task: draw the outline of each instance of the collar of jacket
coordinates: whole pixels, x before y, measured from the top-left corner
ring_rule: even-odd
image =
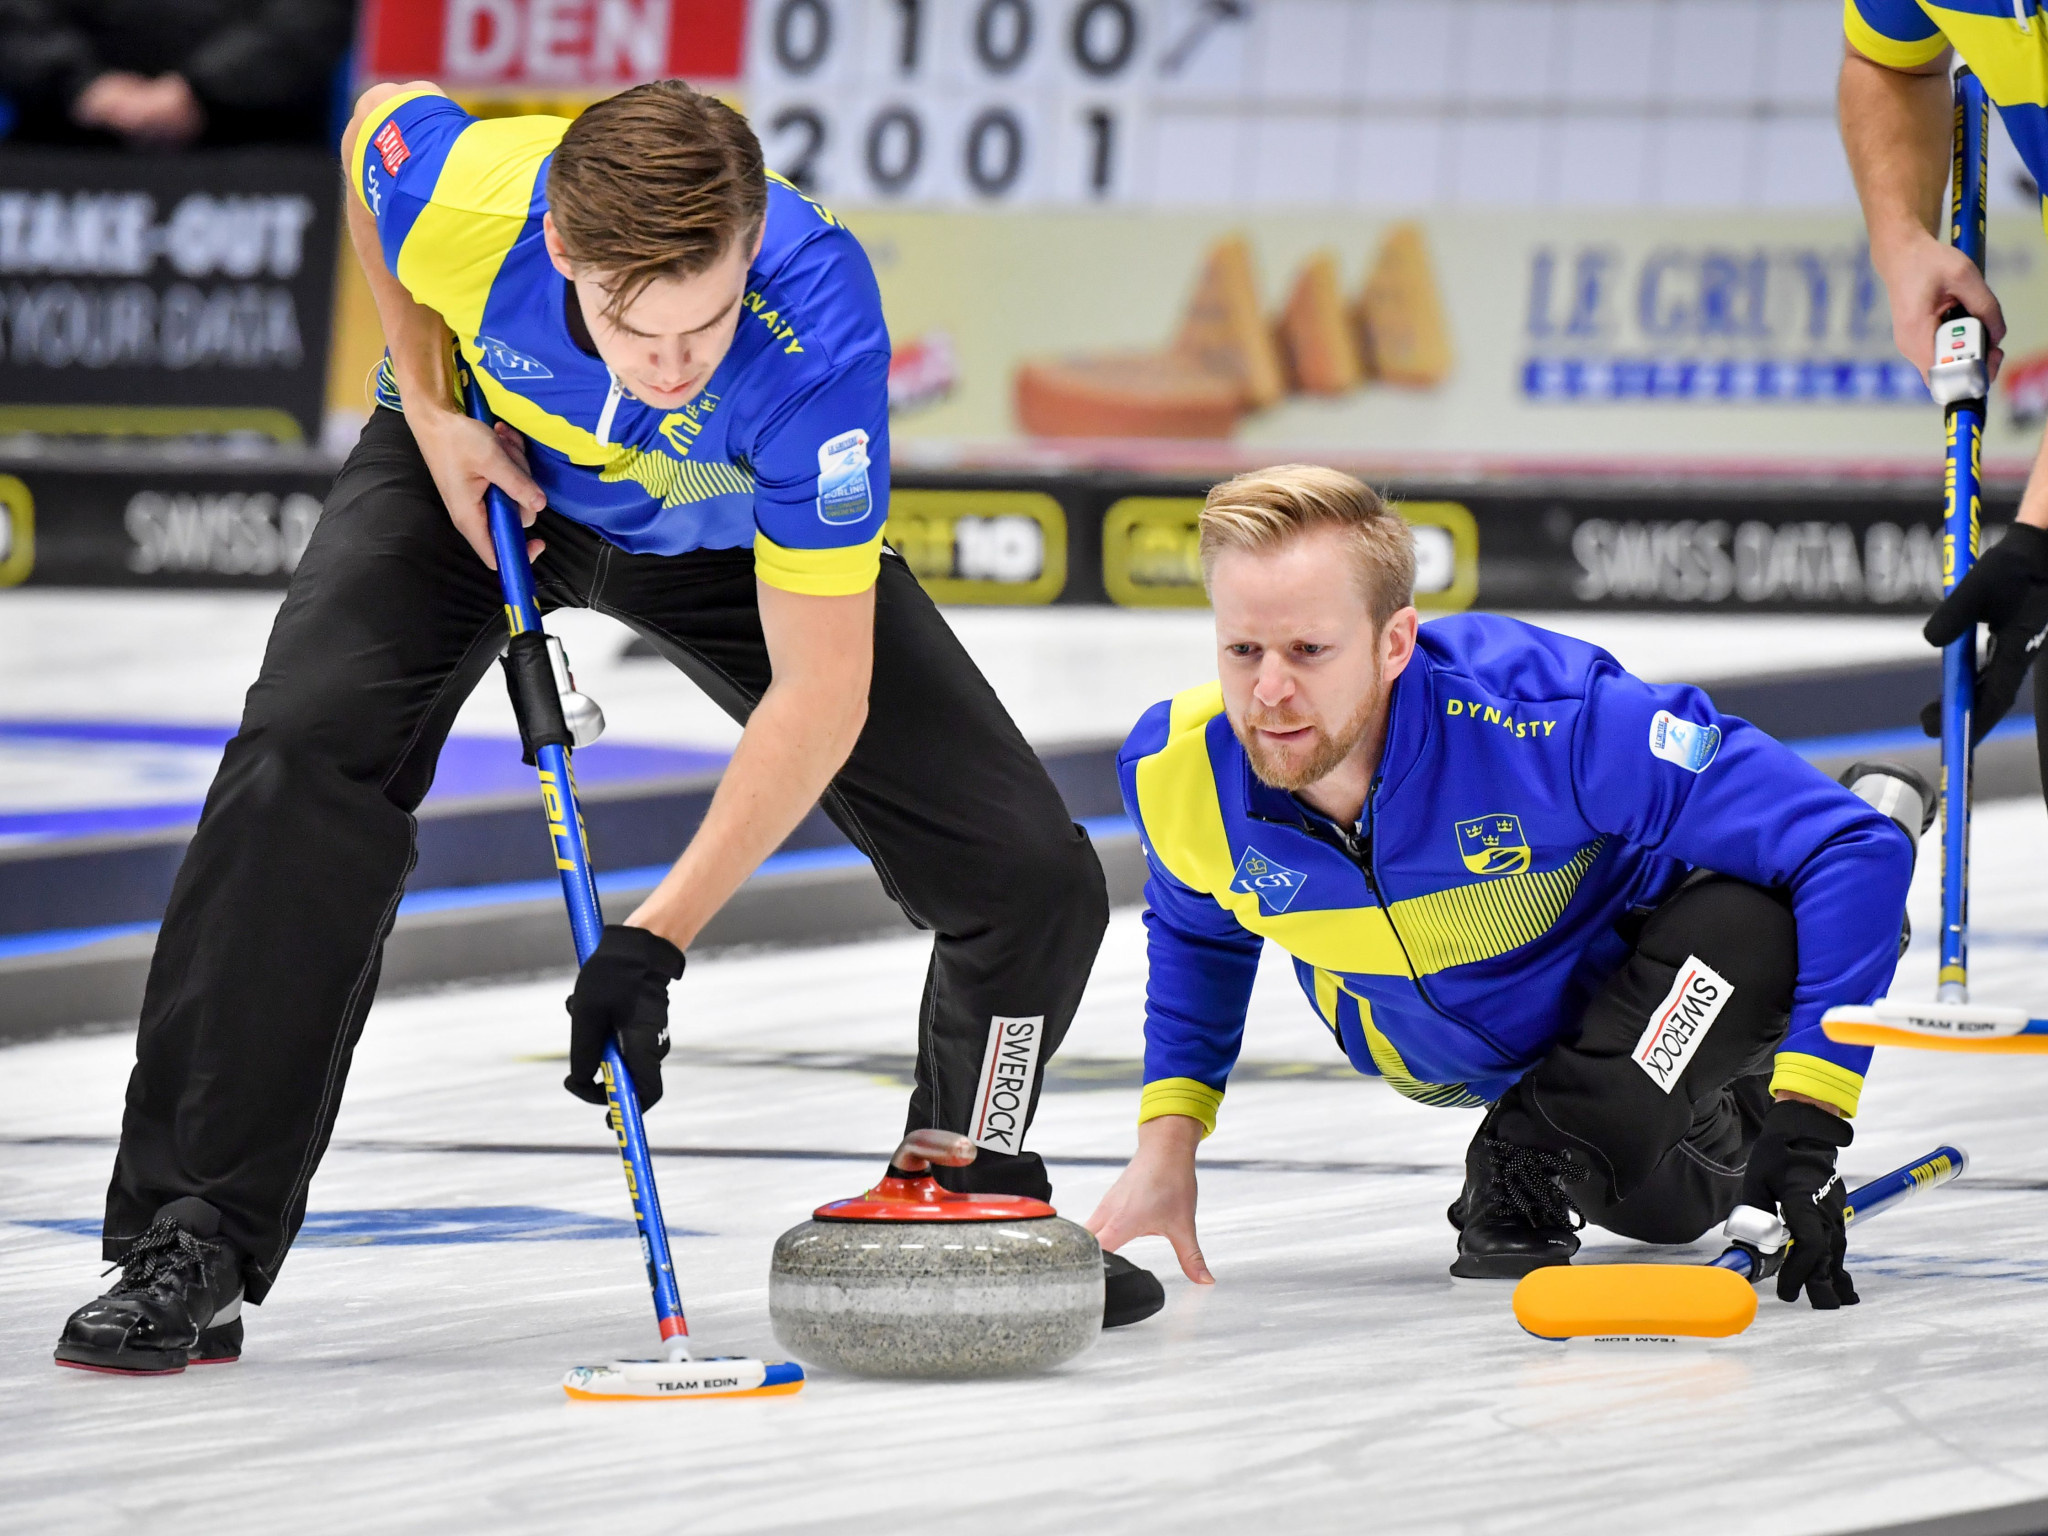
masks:
[[[1368,812],[1380,793],[1396,790],[1421,756],[1428,730],[1430,683],[1427,676],[1431,663],[1419,643],[1409,664],[1392,686],[1386,735],[1368,796]],[[1242,806],[1250,819],[1308,830],[1311,816],[1327,822],[1288,792],[1266,784],[1252,771],[1248,756],[1232,734],[1232,741]]]

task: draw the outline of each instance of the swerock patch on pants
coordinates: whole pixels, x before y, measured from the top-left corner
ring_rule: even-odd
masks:
[[[1670,1093],[1733,992],[1732,984],[1696,956],[1687,956],[1671,988],[1652,1015],[1632,1054],[1636,1062],[1665,1093]]]
[[[1044,1015],[1021,1017],[994,1016],[977,1090],[974,1111],[968,1135],[980,1147],[1011,1154],[1021,1153],[1029,1102],[1045,1028]]]

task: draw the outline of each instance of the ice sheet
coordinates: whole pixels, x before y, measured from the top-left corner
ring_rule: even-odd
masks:
[[[77,718],[228,723],[237,720],[280,598],[270,593],[119,593],[29,589],[0,593],[0,712],[9,718]],[[1150,704],[1214,675],[1213,630],[1206,610],[1140,611],[1079,607],[1023,610],[951,608],[946,615],[1030,740],[1041,744],[1122,737]],[[1612,614],[1577,612],[1521,615],[1609,648],[1627,665],[1653,681],[1690,680],[1929,656],[1914,617]],[[547,620],[564,638],[581,687],[604,705],[610,740],[730,748],[738,729],[674,670],[658,660],[618,660],[629,636],[614,620],[570,609]],[[504,690],[492,682],[475,693],[456,724],[459,732],[510,737],[515,732]]]
[[[1202,1240],[1221,1284],[1202,1292],[1169,1274],[1167,1310],[1045,1377],[977,1385],[879,1384],[821,1375],[791,1400],[577,1407],[556,1390],[566,1365],[653,1349],[634,1243],[601,1233],[627,1209],[598,1115],[560,1091],[563,980],[393,999],[373,1011],[331,1153],[311,1192],[322,1240],[295,1250],[237,1365],[140,1382],[54,1370],[47,1354],[63,1316],[100,1287],[93,1241],[37,1222],[88,1221],[99,1209],[131,1043],[112,1034],[0,1050],[0,1530],[427,1531],[1122,1531],[1827,1532],[2047,1494],[2048,1147],[2039,1128],[2048,1061],[1884,1054],[1845,1162],[1853,1180],[1955,1139],[1976,1155],[1972,1176],[1853,1234],[1863,1306],[1828,1316],[1768,1300],[1747,1336],[1691,1354],[1580,1353],[1521,1335],[1501,1284],[1451,1282],[1444,1210],[1474,1115],[1410,1105],[1374,1082],[1346,1077],[1277,959],[1260,976],[1244,1072],[1204,1153]],[[694,962],[677,998],[677,1065],[652,1125],[660,1174],[676,1247],[697,1336],[732,1352],[773,1352],[764,1299],[769,1244],[817,1203],[861,1187],[900,1128],[923,945],[906,940]],[[1143,941],[1134,915],[1119,913],[1065,1053],[1078,1084],[1047,1096],[1036,1134],[1068,1214],[1086,1215],[1131,1147]],[[1992,1001],[2048,1002],[2048,828],[2039,804],[2013,802],[1979,816],[1975,891],[1977,995]],[[1933,883],[1925,869],[1913,895],[1916,927],[1934,931]],[[1933,957],[1924,942],[1904,962],[1909,983],[1931,987]],[[1643,1253],[1595,1233],[1590,1258]],[[1166,1270],[1164,1244],[1143,1239],[1132,1256]]]

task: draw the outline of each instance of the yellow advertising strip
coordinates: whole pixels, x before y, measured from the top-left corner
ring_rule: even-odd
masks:
[[[1068,571],[1068,531],[1064,512],[1056,498],[1042,492],[965,489],[894,489],[883,537],[905,560],[935,601],[942,604],[1041,605],[1055,601],[1065,589]]]
[[[1423,612],[1444,613],[1465,611],[1471,607],[1478,593],[1479,538],[1476,520],[1465,505],[1449,501],[1395,502],[1395,508],[1412,528],[1442,529],[1449,535],[1452,557],[1451,579],[1447,586],[1423,590],[1422,579],[1427,573],[1418,565],[1418,589],[1415,595],[1416,607]]]
[[[266,437],[280,445],[298,446],[305,440],[298,420],[281,409],[266,407],[194,407],[95,405],[0,405],[0,434],[26,433],[164,437],[245,433]]]
[[[1199,557],[1198,518],[1204,504],[1203,497],[1126,497],[1113,504],[1105,515],[1103,534],[1103,580],[1110,601],[1124,607],[1205,607],[1208,603]]]
[[[11,475],[0,475],[0,587],[18,585],[27,579],[33,568],[35,549],[34,524],[34,499],[29,487],[20,479]]]
[[[1204,502],[1199,496],[1136,496],[1119,499],[1105,514],[1103,529],[1103,581],[1109,600],[1124,607],[1205,607],[1208,602],[1199,555],[1199,518]],[[1418,582],[1414,604],[1425,613],[1463,612],[1477,599],[1479,538],[1476,521],[1466,506],[1452,501],[1400,502],[1394,507],[1414,530],[1441,530],[1418,538]]]

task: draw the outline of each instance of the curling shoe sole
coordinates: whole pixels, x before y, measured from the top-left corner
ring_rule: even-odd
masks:
[[[68,1368],[118,1375],[153,1376],[180,1374],[190,1365],[215,1365],[236,1363],[242,1352],[244,1332],[240,1316],[201,1331],[191,1348],[104,1348],[70,1341],[60,1342],[55,1351],[55,1363]]]
[[[1539,1268],[1568,1265],[1577,1245],[1575,1241],[1570,1249],[1561,1249],[1551,1254],[1532,1254],[1525,1252],[1504,1252],[1485,1254],[1461,1252],[1448,1271],[1454,1278],[1488,1280],[1519,1279]]]

